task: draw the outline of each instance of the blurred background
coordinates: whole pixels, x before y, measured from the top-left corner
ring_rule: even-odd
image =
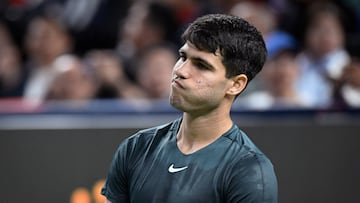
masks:
[[[210,13],[226,13],[239,16],[251,22],[262,32],[268,49],[268,58],[261,73],[256,77],[234,103],[232,114],[235,122],[246,132],[273,161],[278,175],[280,203],[325,202],[360,202],[356,182],[360,181],[359,137],[360,127],[360,1],[354,0],[150,0],[1,0],[0,6],[0,202],[50,202],[91,203],[104,202],[98,192],[105,178],[113,154],[121,140],[140,129],[168,122],[182,115],[169,105],[167,99],[170,89],[171,71],[178,57],[177,51],[182,45],[180,37],[187,25],[199,16]]]

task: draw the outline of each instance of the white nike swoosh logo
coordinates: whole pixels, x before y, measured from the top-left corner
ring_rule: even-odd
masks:
[[[188,168],[188,166],[183,167],[179,168],[174,168],[174,164],[171,164],[168,169],[168,170],[170,173],[174,173],[182,171]]]

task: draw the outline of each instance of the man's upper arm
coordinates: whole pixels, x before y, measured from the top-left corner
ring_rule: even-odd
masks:
[[[128,194],[126,170],[127,170],[126,161],[126,143],[122,143],[117,150],[115,154],[111,163],[110,167],[104,187],[102,189],[101,194],[105,196],[106,196],[107,201],[105,202],[117,203],[119,202],[124,203],[128,202]]]
[[[231,177],[230,184],[227,191],[228,201],[234,203],[278,203],[278,190],[277,181],[273,166],[268,158],[262,155],[257,156],[253,156],[242,160],[234,166]]]

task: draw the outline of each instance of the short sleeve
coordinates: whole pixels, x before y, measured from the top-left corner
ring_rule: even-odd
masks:
[[[278,188],[277,181],[273,166],[269,159],[262,154],[255,154],[255,155],[242,159],[235,164],[231,171],[230,178],[228,181],[227,192],[227,196],[228,202],[235,203],[278,203]]]
[[[126,141],[122,143],[121,143],[114,155],[110,167],[104,187],[102,189],[101,194],[105,196],[109,200],[113,203],[129,203],[128,188],[127,174],[126,176],[127,171],[126,170],[127,166],[126,162],[127,162],[126,156],[127,158],[127,143]]]

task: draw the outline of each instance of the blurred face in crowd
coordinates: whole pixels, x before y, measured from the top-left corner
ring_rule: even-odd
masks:
[[[69,50],[70,44],[69,38],[65,31],[54,21],[49,19],[41,18],[36,18],[30,22],[27,32],[26,37],[25,43],[28,55],[34,59],[38,63],[45,65],[52,63],[55,58]]]
[[[271,10],[266,4],[261,4],[257,2],[249,1],[240,1],[233,6],[230,11],[231,14],[237,16],[241,17],[245,19],[252,24],[265,36],[271,32],[276,28],[276,22],[275,15]]]
[[[176,57],[173,52],[164,48],[158,48],[153,50],[146,54],[142,60],[137,76],[137,80],[140,85],[146,92],[151,98],[164,98],[168,96],[170,91],[170,87],[169,85],[171,78],[172,68],[176,61]]]
[[[309,50],[315,57],[321,57],[335,50],[343,47],[344,43],[344,34],[339,20],[335,16],[328,13],[318,13],[309,26],[306,33],[306,43]]]
[[[15,48],[17,47],[7,45],[0,48],[0,82],[1,88],[9,88],[19,82],[21,74],[21,61],[19,51]]]
[[[283,51],[273,58],[266,63],[263,70],[263,74],[264,78],[269,89],[273,95],[277,96],[281,96],[287,93],[287,90],[293,88],[298,75],[298,67],[294,57],[294,53],[287,51]]]
[[[121,80],[122,80],[126,77],[121,62],[114,53],[107,51],[100,51],[102,50],[96,51],[97,50],[90,52],[86,57],[87,62],[93,67],[96,78],[98,85],[101,85],[101,83],[110,84],[108,85],[116,84]]]
[[[94,96],[95,88],[92,80],[89,74],[85,72],[84,68],[80,60],[75,58],[76,59],[69,59],[69,61],[65,61],[61,64],[58,64],[59,71],[61,72],[55,79],[50,89],[49,99],[53,99],[80,100],[85,100],[90,99]]]

